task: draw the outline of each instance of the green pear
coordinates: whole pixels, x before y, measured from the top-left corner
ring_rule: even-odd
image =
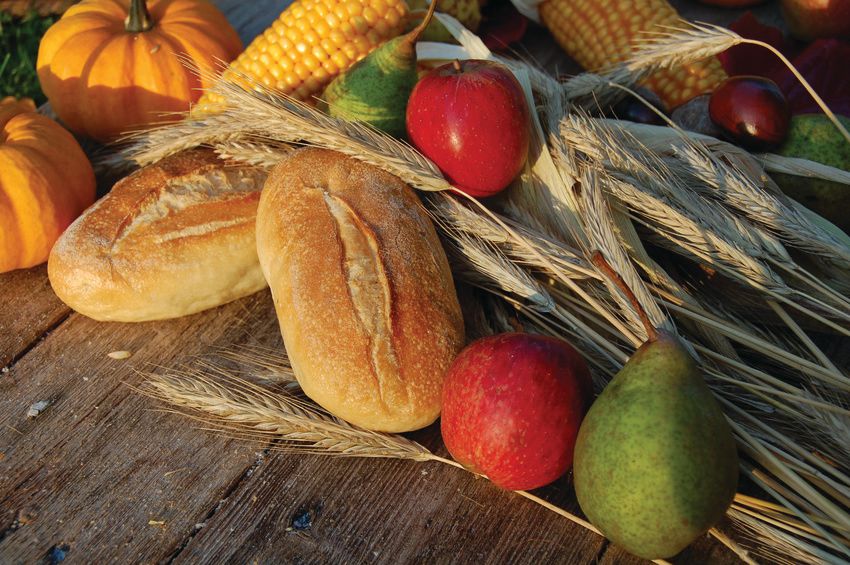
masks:
[[[649,327],[650,339],[641,346],[595,401],[580,427],[574,454],[574,483],[579,504],[589,519],[610,540],[636,556],[648,559],[668,558],[676,554],[717,523],[725,513],[736,492],[738,475],[738,458],[732,431],[717,401],[703,379],[692,357],[676,337]]]
[[[805,114],[792,117],[786,142],[776,152],[783,156],[803,158],[848,171],[850,171],[850,143],[842,135],[825,114]],[[783,174],[771,174],[783,192],[845,231],[850,231],[850,186],[840,183],[830,181]],[[838,116],[839,121],[850,130],[850,118]]]
[[[409,33],[389,40],[333,80],[326,88],[318,107],[330,115],[344,120],[363,122],[396,137],[402,137],[406,131],[405,125],[407,102],[418,79],[415,45],[417,40],[432,18],[436,5],[435,0],[421,23]]]

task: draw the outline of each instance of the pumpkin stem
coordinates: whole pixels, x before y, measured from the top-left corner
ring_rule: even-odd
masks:
[[[147,8],[145,0],[131,0],[128,17],[125,22],[125,28],[128,33],[135,33],[144,32],[149,30],[153,27],[154,23]]]

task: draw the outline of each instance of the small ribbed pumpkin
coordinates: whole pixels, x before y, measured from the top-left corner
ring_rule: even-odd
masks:
[[[126,131],[166,119],[177,120],[179,115],[164,116],[170,112],[185,112],[202,95],[201,88],[209,86],[180,61],[183,56],[204,70],[217,69],[237,56],[242,49],[241,41],[222,13],[206,0],[130,0],[84,0],[69,9],[45,34],[39,48],[37,67],[42,88],[57,115],[71,130],[101,141],[109,141]]]
[[[20,268],[26,268],[45,262],[52,246],[67,226],[95,201],[95,177],[89,161],[77,142],[70,133],[48,117],[36,113],[34,103],[28,99],[16,100],[9,97],[0,100],[0,273]]]

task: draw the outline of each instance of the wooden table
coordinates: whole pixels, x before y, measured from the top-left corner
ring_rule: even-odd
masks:
[[[174,321],[136,324],[99,323],[71,311],[54,296],[43,266],[0,276],[0,562],[193,562],[382,563],[481,562],[504,563],[624,563],[639,562],[603,539],[537,505],[457,469],[440,464],[280,454],[270,450],[268,444],[233,441],[198,429],[184,417],[162,411],[163,406],[133,391],[146,373],[176,366],[193,356],[210,356],[219,348],[244,344],[282,346],[269,293],[265,291],[223,307]],[[283,3],[220,2],[246,41],[273,20]],[[555,48],[546,31],[535,27],[525,45],[547,68],[567,72],[577,68]],[[733,562],[733,554],[706,536],[674,560],[680,563]],[[568,477],[538,493],[571,511],[579,512]],[[740,15],[739,11],[711,12],[697,3],[675,2],[689,18],[727,22]],[[444,456],[437,425],[411,436]],[[30,407],[41,400],[50,403],[37,417],[27,417]],[[130,359],[113,359],[106,354],[120,350],[132,351]],[[777,21],[775,7],[761,9],[766,21]]]

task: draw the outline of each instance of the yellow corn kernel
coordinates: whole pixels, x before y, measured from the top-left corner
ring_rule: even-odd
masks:
[[[473,32],[477,31],[481,21],[481,14],[479,0],[437,0],[437,5],[436,10],[453,16],[465,27]],[[411,11],[424,13],[430,5],[429,0],[407,0]],[[445,41],[444,32],[441,25],[436,30],[429,26],[432,30],[430,39],[426,31],[426,40],[440,40]]]
[[[407,6],[404,0],[295,0],[264,33],[258,36],[247,48],[223,73],[226,78],[234,79],[239,74],[245,74],[262,83],[274,86],[289,95],[309,103],[334,77],[361,59],[383,42],[402,33],[407,15]],[[196,113],[208,113],[223,110],[223,102],[218,96],[206,92],[192,110]]]
[[[539,7],[541,20],[564,50],[587,70],[596,71],[626,59],[634,49],[634,45],[643,32],[654,30],[658,26],[676,26],[680,24],[680,16],[667,0],[545,0]],[[657,93],[671,109],[700,94],[711,90],[727,77],[718,60],[713,58],[657,72],[646,80],[646,85]]]

